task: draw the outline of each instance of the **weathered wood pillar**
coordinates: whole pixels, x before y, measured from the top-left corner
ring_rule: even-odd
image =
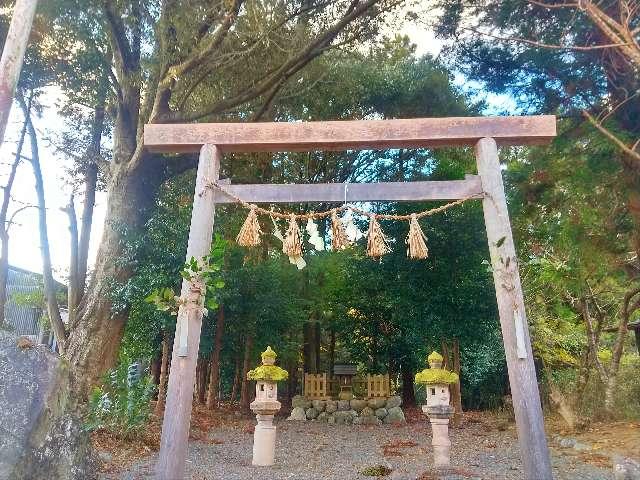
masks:
[[[25,52],[28,42],[37,5],[39,0],[17,0],[13,9],[11,21],[0,60],[0,145],[2,145],[6,128],[8,121],[17,83],[21,72]]]
[[[176,480],[184,478],[194,386],[194,378],[198,355],[203,312],[201,307],[205,299],[201,298],[196,304],[182,304],[179,309],[167,393],[167,397],[163,423],[159,457],[156,467],[156,480]],[[188,261],[192,257],[198,259],[209,254],[211,246],[215,210],[213,189],[207,188],[207,182],[218,181],[221,155],[220,149],[213,145],[205,145],[201,148],[196,180],[190,231],[186,257]],[[183,280],[181,298],[193,298],[193,282]]]
[[[483,208],[505,352],[525,478],[529,480],[552,480],[550,457],[545,435],[542,410],[535,370],[522,290],[498,156],[497,144],[493,138],[482,138],[476,145],[478,172],[481,177],[484,194]]]

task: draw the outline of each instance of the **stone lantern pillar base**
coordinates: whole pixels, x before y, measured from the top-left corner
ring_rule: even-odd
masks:
[[[448,425],[454,411],[453,407],[448,406],[423,406],[423,411],[429,418],[432,429],[432,444],[434,452],[434,467],[439,470],[450,468],[450,449],[451,443],[448,434]]]
[[[257,466],[273,466],[275,459],[275,450],[276,428],[273,424],[274,414],[256,414],[257,422],[258,422],[254,430],[253,458],[252,465]]]

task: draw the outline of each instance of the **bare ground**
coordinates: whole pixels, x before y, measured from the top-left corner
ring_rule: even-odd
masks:
[[[461,428],[451,429],[453,470],[447,475],[439,477],[431,471],[432,454],[428,421],[416,412],[408,412],[408,424],[400,426],[336,426],[313,422],[288,422],[282,419],[277,421],[276,465],[272,467],[251,467],[253,419],[239,418],[229,411],[217,416],[199,410],[195,413],[189,450],[188,471],[192,480],[226,479],[278,480],[285,479],[308,480],[325,479],[364,480],[368,478],[361,473],[366,467],[382,465],[392,470],[385,478],[402,480],[469,479],[515,480],[523,478],[514,424],[503,417],[485,413],[466,413]],[[559,447],[557,434],[565,434],[552,424],[548,425],[554,473],[556,480],[573,479],[595,480],[613,479],[612,456],[618,454],[640,457],[640,424],[624,423],[612,426],[602,425],[575,437],[587,450]],[[146,437],[122,446],[98,436],[95,441],[99,450],[108,451],[101,476],[102,480],[126,479],[133,480],[152,478],[157,452],[157,425],[148,432],[153,438]],[[616,436],[611,428],[625,433]],[[616,440],[620,436],[629,442]]]

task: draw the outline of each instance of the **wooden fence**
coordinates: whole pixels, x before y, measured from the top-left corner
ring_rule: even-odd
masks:
[[[326,399],[330,397],[329,392],[329,388],[327,374],[328,373],[314,374],[304,373],[304,389],[303,393],[304,397],[311,399]]]
[[[367,387],[367,394],[368,398],[383,397],[388,397],[390,394],[390,383],[388,373],[383,375],[367,375],[366,379]]]

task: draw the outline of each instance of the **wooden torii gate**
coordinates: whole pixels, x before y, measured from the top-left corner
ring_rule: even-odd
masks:
[[[555,116],[522,116],[518,117],[476,117],[280,123],[228,123],[172,125],[151,123],[144,128],[144,144],[149,151],[164,153],[200,152],[187,253],[187,258],[199,258],[209,253],[213,230],[215,203],[228,203],[233,201],[221,191],[207,187],[218,181],[221,156],[228,152],[266,152],[406,148],[429,148],[451,146],[475,146],[478,176],[467,176],[464,180],[365,184],[350,184],[345,199],[345,188],[342,184],[298,185],[227,185],[224,189],[247,202],[256,203],[337,202],[453,200],[481,194],[512,397],[525,477],[530,480],[552,479],[550,459],[544,429],[543,418],[522,291],[498,156],[498,145],[524,145],[547,144],[556,134]],[[193,393],[203,311],[197,305],[180,305],[172,358],[156,479],[175,480],[184,477]],[[192,286],[185,279],[182,286],[182,297],[187,298]]]

